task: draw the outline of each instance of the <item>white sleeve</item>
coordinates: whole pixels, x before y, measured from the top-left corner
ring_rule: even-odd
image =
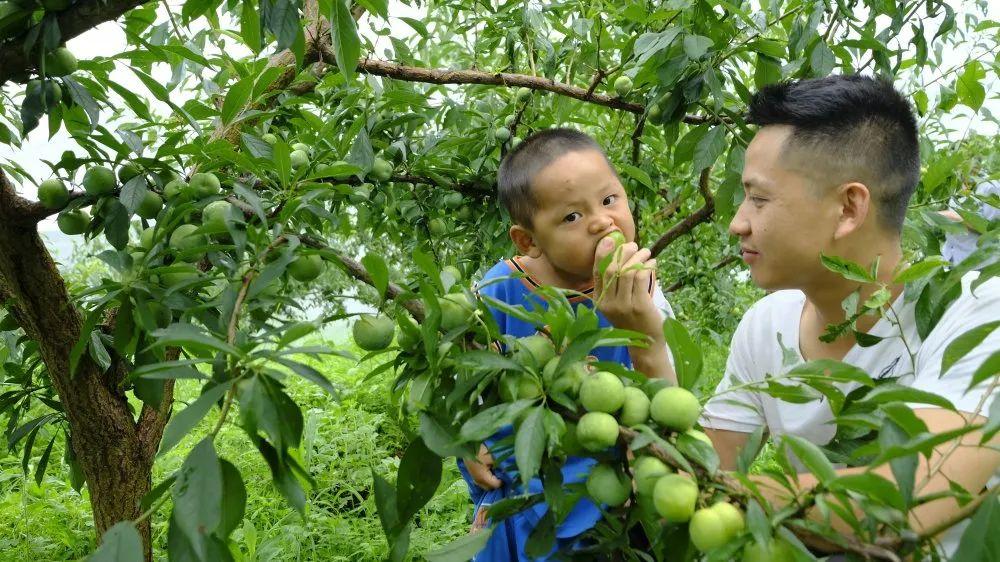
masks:
[[[705,407],[700,420],[701,425],[706,428],[751,433],[761,426],[766,424],[759,393],[747,390],[737,390],[729,392],[729,388],[758,380],[752,373],[757,370],[753,361],[751,335],[756,332],[761,332],[752,327],[754,316],[751,311],[746,314],[738,326],[732,340],[726,366],[725,373]]]
[[[987,418],[996,393],[987,394],[998,372],[998,355],[1000,351],[1000,326],[996,326],[986,337],[946,371],[941,373],[942,360],[949,345],[964,334],[978,327],[1000,321],[1000,278],[993,278],[971,291],[970,283],[978,275],[974,273],[963,278],[962,294],[948,309],[924,342],[917,354],[915,377],[912,387],[945,397],[960,411],[971,413],[977,412]],[[969,388],[977,373],[981,374],[979,383]],[[915,408],[928,408],[923,404],[910,404]]]

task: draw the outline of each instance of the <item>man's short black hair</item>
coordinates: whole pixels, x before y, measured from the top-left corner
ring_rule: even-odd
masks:
[[[576,130],[564,128],[552,128],[532,134],[516,147],[506,154],[498,169],[498,196],[501,203],[507,210],[513,222],[530,228],[537,203],[532,192],[531,184],[536,175],[547,166],[567,153],[588,150],[594,150],[600,153],[607,162],[607,157],[598,143],[588,135]],[[614,169],[609,160],[608,165]]]
[[[871,191],[883,226],[896,232],[901,231],[908,203],[919,180],[920,164],[917,123],[910,104],[888,81],[857,75],[847,75],[781,83],[767,86],[753,96],[749,106],[748,122],[759,126],[786,125],[793,127],[792,135],[785,141],[784,152],[793,163],[797,157],[814,176],[822,174],[822,181],[839,182],[857,181],[865,184]]]

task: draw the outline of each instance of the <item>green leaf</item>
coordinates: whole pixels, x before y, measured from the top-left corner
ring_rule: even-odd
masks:
[[[205,559],[207,536],[219,526],[222,514],[222,470],[212,442],[209,438],[205,438],[191,450],[178,473],[177,480],[172,488],[173,510],[172,516],[195,550]]]
[[[463,424],[460,431],[460,438],[465,441],[480,442],[496,432],[500,428],[512,422],[524,409],[533,404],[534,400],[520,400],[510,403],[504,403],[482,410]]]
[[[785,435],[783,438],[784,443],[790,448],[795,455],[810,472],[818,478],[821,483],[827,484],[838,477],[833,466],[824,454],[820,448],[811,442],[794,435]]]
[[[964,357],[976,347],[1000,325],[1000,321],[992,321],[994,322],[985,323],[963,333],[951,341],[943,353],[941,367],[940,376],[943,376],[953,365]]]
[[[912,505],[915,480],[915,475],[919,460],[915,454],[892,459],[889,463],[900,494],[900,509],[904,501],[907,506]],[[892,420],[886,420],[878,436],[880,446],[886,449],[898,445],[904,445],[909,437],[906,431]]]
[[[663,331],[665,340],[673,357],[678,386],[690,390],[696,389],[703,370],[703,362],[702,351],[698,345],[691,337],[681,322],[672,318],[665,318],[663,325]]]
[[[133,216],[146,195],[147,189],[146,180],[141,174],[130,179],[123,187],[119,196],[119,200],[125,208],[129,216]]]
[[[976,511],[960,540],[959,547],[950,559],[953,562],[977,562],[1000,559],[1000,534],[995,531],[1000,528],[1000,499],[994,493],[991,497],[984,501]]]
[[[360,43],[355,21],[350,11],[350,7],[345,0],[331,0],[332,9],[329,19],[333,25],[332,34],[333,49],[337,64],[345,78],[349,81],[353,79],[360,56]]]
[[[277,50],[280,51],[291,47],[299,34],[301,30],[298,5],[292,0],[260,0],[261,15],[264,26],[274,34],[277,40]]]
[[[536,475],[541,464],[541,459],[544,452],[546,441],[546,434],[543,420],[544,408],[539,406],[532,409],[531,411],[518,428],[515,438],[514,453],[518,468],[521,481],[527,486],[529,481]]]
[[[864,401],[869,403],[878,404],[893,402],[906,402],[924,404],[930,404],[954,411],[955,408],[950,401],[943,397],[936,394],[913,388],[893,383],[891,384],[884,384],[875,388],[865,396]]]
[[[887,479],[873,472],[868,473],[852,474],[837,477],[828,484],[829,489],[835,491],[841,490],[858,492],[866,496],[874,498],[896,509],[904,509],[903,499],[897,486]]]
[[[761,451],[763,442],[768,430],[765,425],[760,425],[754,432],[750,434],[746,442],[740,451],[737,461],[737,471],[744,473],[749,473],[750,467]]]
[[[36,466],[35,473],[35,483],[40,486],[43,479],[44,475],[55,440],[55,435],[50,440],[39,460]]]
[[[977,369],[973,375],[967,390],[970,390],[980,383],[990,378],[1000,374],[1000,351],[994,351]]]
[[[505,370],[516,371],[524,371],[524,366],[516,361],[502,356],[490,351],[482,350],[472,350],[461,353],[456,359],[459,365],[472,368]]]
[[[864,283],[872,283],[876,282],[867,269],[859,264],[836,256],[829,256],[821,254],[821,263],[828,269],[840,275],[844,278],[848,280]]]
[[[335,397],[339,395],[338,391],[322,373],[316,369],[306,364],[282,358],[274,358],[273,360],[290,369],[300,376],[312,382]]]
[[[239,350],[197,326],[186,323],[175,323],[165,328],[154,331],[152,335],[155,339],[154,343],[149,346],[147,350],[165,346],[175,346],[189,348],[197,350],[211,350],[220,351],[235,356],[243,356]]]
[[[779,82],[782,78],[780,61],[770,56],[758,53],[754,74],[754,84],[758,90],[770,84]]]
[[[985,101],[986,91],[980,80],[986,75],[980,62],[976,60],[972,60],[966,64],[962,73],[959,77],[955,87],[959,102],[969,107],[974,111],[978,111]]]
[[[219,459],[222,479],[222,500],[219,526],[215,533],[224,539],[242,523],[245,511],[247,495],[245,486],[239,470],[231,463],[224,459]]]
[[[494,530],[496,526],[494,526],[472,533],[463,536],[442,547],[436,549],[430,552],[426,553],[425,557],[430,562],[467,562],[485,546]]]
[[[260,16],[254,0],[242,0],[242,6],[240,22],[240,33],[245,43],[255,54],[260,52],[261,48],[261,27]]]
[[[369,253],[363,257],[361,261],[370,276],[377,291],[380,299],[385,297],[389,281],[389,270],[385,262],[381,256],[373,253]]]
[[[88,562],[144,562],[144,551],[141,539],[135,526],[131,521],[122,521],[117,523],[105,532],[102,538],[100,547],[89,557]]]
[[[170,450],[187,435],[208,412],[215,403],[226,393],[234,381],[228,381],[206,390],[194,401],[185,408],[171,417],[164,431],[157,456],[161,456]]]
[[[421,411],[420,416],[420,434],[426,446],[441,457],[470,457],[476,454],[471,448],[460,444],[454,429],[440,421],[427,411]]]
[[[713,46],[714,42],[710,38],[699,35],[685,35],[683,42],[683,46],[685,53],[690,59],[695,60],[699,59]]]
[[[721,125],[717,125],[708,131],[698,142],[694,150],[693,161],[693,170],[699,173],[706,168],[713,165],[718,158],[724,151],[726,147],[726,128]]]
[[[229,89],[224,100],[221,112],[221,117],[223,124],[229,124],[246,107],[251,95],[256,77],[257,76],[251,75],[244,78],[233,85]]]
[[[836,64],[836,59],[834,54],[830,48],[824,40],[820,39],[810,54],[810,66],[812,67],[815,77],[825,77],[831,73]]]
[[[400,463],[396,485],[396,500],[399,517],[402,522],[408,522],[433,496],[441,482],[442,472],[442,459],[427,448],[422,439],[417,437],[407,448]]]
[[[948,261],[938,256],[933,256],[913,264],[896,274],[892,283],[908,283],[926,277],[935,273],[943,267],[948,265]]]

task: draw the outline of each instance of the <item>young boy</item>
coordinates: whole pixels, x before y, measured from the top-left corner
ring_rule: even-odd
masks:
[[[599,278],[597,290],[603,290],[598,313],[601,327],[613,326],[639,331],[652,338],[649,348],[604,347],[591,351],[600,360],[617,362],[636,369],[651,378],[675,379],[662,332],[663,317],[674,315],[654,279],[655,263],[646,250],[636,250],[635,227],[624,188],[610,162],[597,143],[584,133],[567,129],[551,129],[534,134],[505,156],[498,172],[498,196],[513,220],[509,234],[521,256],[499,262],[483,276],[480,293],[512,305],[546,305],[533,291],[542,284],[580,292],[571,302],[593,307],[595,254],[608,255],[614,243],[604,238],[614,231],[622,232],[627,242],[613,268],[622,272],[614,284],[606,286]],[[482,444],[478,458],[458,462],[476,506],[473,530],[487,526],[489,505],[508,496],[522,493],[511,474],[517,470],[513,455],[507,455],[495,465],[489,448],[512,432],[507,427]],[[485,548],[474,558],[478,561],[527,560],[524,548],[531,531],[549,508],[544,502],[504,520],[493,533]],[[572,544],[577,536],[594,526],[601,517],[600,508],[586,498],[580,500],[555,532],[559,545]],[[562,469],[564,484],[583,482],[596,460],[570,456]],[[493,314],[502,332],[519,338],[536,333],[535,326],[493,309]],[[541,483],[537,477],[529,483],[527,493],[541,492]],[[628,269],[635,263],[648,267]]]

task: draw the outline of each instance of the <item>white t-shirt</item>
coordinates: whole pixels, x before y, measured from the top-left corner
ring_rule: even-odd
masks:
[[[701,421],[703,427],[749,433],[765,424],[773,437],[789,434],[804,438],[818,445],[825,445],[835,436],[836,428],[828,402],[824,399],[801,404],[785,402],[764,393],[744,390],[725,392],[729,387],[764,380],[769,374],[782,375],[802,360],[799,344],[799,327],[805,296],[800,290],[785,290],[773,293],[758,301],[743,317],[733,337],[725,374],[705,408]],[[901,294],[892,305],[902,330],[882,317],[869,333],[886,339],[871,347],[854,346],[842,360],[867,372],[874,378],[899,377],[898,383],[946,397],[960,411],[988,416],[994,396],[985,396],[991,378],[966,392],[973,374],[986,358],[1000,349],[1000,328],[996,330],[940,377],[943,352],[955,338],[981,324],[1000,320],[1000,278],[989,279],[971,292],[970,284],[979,274],[974,272],[962,278],[962,294],[952,302],[926,340],[921,342],[915,323],[914,302],[906,302]],[[952,529],[941,542],[945,552],[954,552],[963,525]],[[846,394],[860,385],[856,383],[837,383],[837,387]],[[903,337],[916,358],[915,365],[903,341]],[[990,482],[991,487],[1000,482],[999,473]],[[915,408],[934,407],[926,404],[910,404]],[[787,353],[793,361],[782,361]],[[796,384],[783,379],[782,384]]]

